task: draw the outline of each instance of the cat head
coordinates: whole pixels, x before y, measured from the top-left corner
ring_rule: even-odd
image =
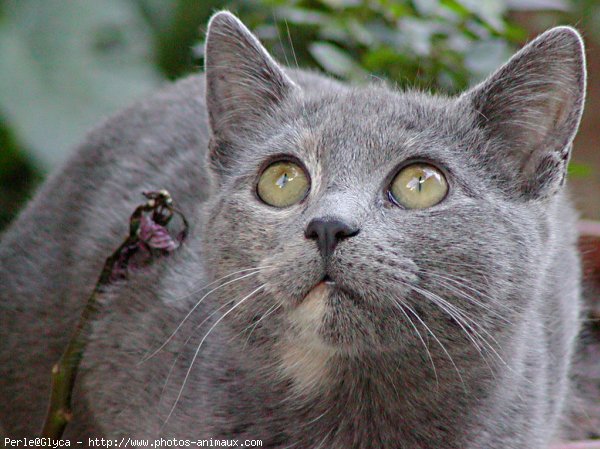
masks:
[[[243,24],[229,12],[219,12],[210,21],[206,43],[206,99],[212,136],[209,161],[216,183],[204,237],[212,276],[231,283],[222,288],[222,300],[235,308],[227,318],[232,325],[253,333],[248,341],[257,347],[279,341],[282,361],[287,357],[327,361],[336,356],[357,357],[389,352],[428,365],[428,357],[451,369],[448,355],[457,351],[501,352],[503,342],[533,294],[549,239],[545,223],[561,195],[572,143],[582,114],[585,86],[584,50],[579,33],[570,27],[553,28],[530,43],[487,79],[458,97],[434,96],[418,92],[401,92],[381,84],[353,87],[314,74],[282,68]]]

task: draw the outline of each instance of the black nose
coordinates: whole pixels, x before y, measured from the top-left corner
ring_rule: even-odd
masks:
[[[316,218],[311,220],[306,229],[305,233],[305,237],[317,240],[319,249],[323,257],[326,258],[333,252],[339,241],[345,238],[353,237],[359,233],[359,229],[339,220]]]

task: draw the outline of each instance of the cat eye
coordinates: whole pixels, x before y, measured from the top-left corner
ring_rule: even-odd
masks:
[[[273,163],[266,168],[260,176],[257,187],[257,194],[262,201],[272,206],[281,208],[288,207],[304,199],[309,189],[310,185],[309,179],[304,169],[297,164],[290,161],[281,161]]]
[[[431,207],[441,202],[445,197],[448,191],[448,185],[444,174],[438,169],[431,165],[423,163],[415,163],[402,168],[392,181],[389,192],[390,198],[396,204],[409,209],[421,209]]]

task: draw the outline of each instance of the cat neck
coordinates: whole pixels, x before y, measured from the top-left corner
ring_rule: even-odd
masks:
[[[360,356],[320,354],[313,350],[314,360],[301,363],[295,374],[302,371],[301,378],[294,377],[290,383],[286,402],[288,406],[282,417],[287,422],[286,429],[293,429],[291,441],[302,441],[301,447],[355,447],[365,448],[388,447],[418,447],[417,443],[427,441],[429,447],[461,447],[455,436],[448,434],[458,425],[455,421],[460,412],[449,412],[445,405],[453,398],[467,404],[470,398],[466,391],[455,391],[447,386],[457,383],[436,383],[435,376],[422,375],[426,370],[419,372],[412,367],[398,365],[402,358],[399,354],[364,354]],[[318,374],[310,373],[310,368],[323,370]]]

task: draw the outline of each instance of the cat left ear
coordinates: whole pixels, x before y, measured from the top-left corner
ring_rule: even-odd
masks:
[[[226,11],[221,11],[212,16],[208,26],[205,51],[206,98],[210,124],[214,137],[218,140],[228,142],[243,141],[244,134],[252,131],[261,120],[296,87],[295,83],[288,77],[257,39],[236,16]]]
[[[510,189],[517,188],[519,196],[533,199],[548,196],[558,191],[564,180],[573,140],[578,128],[584,104],[586,80],[584,48],[582,38],[574,28],[562,26],[554,28],[544,33],[527,45],[485,81],[462,96],[476,112],[477,125],[486,133],[490,143],[486,153],[493,163],[508,169],[508,182]]]

